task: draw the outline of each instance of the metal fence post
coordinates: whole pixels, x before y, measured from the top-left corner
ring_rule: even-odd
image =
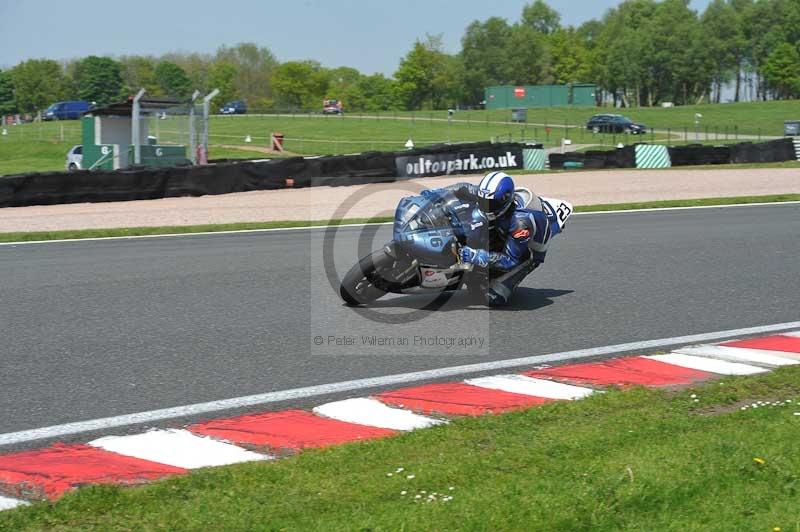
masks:
[[[134,164],[138,166],[141,162],[140,124],[140,100],[146,92],[144,88],[141,88],[134,98],[132,108],[132,125],[131,123],[132,131],[132,139],[134,146]]]
[[[189,149],[190,151],[189,158],[195,166],[197,163],[196,145],[197,141],[196,137],[195,120],[196,111],[195,110],[195,103],[200,94],[200,90],[195,90],[191,98],[191,105],[189,113]]]
[[[214,89],[213,91],[204,97],[203,104],[203,136],[202,140],[206,161],[208,158],[208,149],[209,127],[210,101],[219,93],[219,89]]]

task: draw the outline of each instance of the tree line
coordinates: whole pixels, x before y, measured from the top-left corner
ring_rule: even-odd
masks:
[[[381,74],[366,75],[351,67],[326,68],[314,60],[280,62],[268,48],[249,43],[220,47],[215,54],[172,53],[161,56],[88,57],[64,62],[34,58],[0,73],[0,114],[41,110],[54,101],[78,98],[102,105],[128,97],[144,86],[150,95],[186,98],[196,89],[206,92],[219,87],[218,101],[245,100],[251,109],[318,109],[324,97],[341,99],[347,109],[367,111],[432,109],[479,106],[489,85],[596,83],[600,88],[598,102],[622,107],[651,106],[666,102],[678,104],[720,103],[724,87],[731,87],[734,101],[800,98],[800,0],[713,0],[702,13],[691,9],[688,0],[626,0],[600,17],[575,27],[562,24],[560,14],[542,0],[536,0],[524,7],[517,22],[498,17],[474,21],[465,29],[458,54],[446,53],[440,35],[428,35],[416,41],[390,78]]]

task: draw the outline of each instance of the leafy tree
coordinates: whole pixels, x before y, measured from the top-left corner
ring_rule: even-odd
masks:
[[[291,61],[282,64],[275,69],[272,76],[272,87],[279,102],[293,109],[318,109],[321,105],[329,86],[329,79],[328,74],[316,61]]]
[[[215,101],[221,104],[231,101],[239,99],[240,97],[236,84],[237,70],[235,66],[231,64],[222,62],[217,62],[211,68],[209,74],[209,87],[218,88],[220,92]]]
[[[706,9],[701,18],[701,25],[705,40],[706,52],[712,63],[712,102],[720,103],[722,87],[736,76],[737,80],[740,66],[740,52],[742,38],[736,11],[732,4],[725,0],[713,0]]]
[[[497,17],[492,17],[484,21],[474,21],[468,26],[462,39],[462,48],[460,56],[463,67],[463,74],[462,83],[465,100],[470,103],[476,103],[483,100],[485,87],[503,84],[512,82],[514,69],[519,71],[519,65],[513,66],[510,60],[521,56],[514,54],[509,54],[511,47],[511,28],[505,19]],[[522,30],[517,33],[518,41],[528,42],[532,37],[534,31],[532,27],[528,32]]]
[[[551,62],[552,54],[548,41],[548,37],[538,32],[529,26],[521,24],[517,24],[511,27],[505,50],[506,71],[502,73],[505,77],[506,82],[516,84],[534,84],[553,83]]]
[[[796,47],[788,43],[782,43],[776,47],[768,57],[764,65],[764,75],[766,80],[775,93],[778,98],[795,98],[800,97],[800,53]]]
[[[741,23],[743,32],[747,42],[744,70],[747,76],[747,83],[757,99],[767,100],[768,95],[767,86],[764,76],[764,66],[770,54],[781,44],[787,41],[788,29],[785,24],[785,18],[791,5],[792,0],[765,0],[742,2]]]
[[[349,67],[339,67],[328,71],[330,83],[327,92],[326,98],[335,98],[343,102],[346,109],[352,110],[363,109],[365,99],[360,82],[363,76],[357,69]]]
[[[535,0],[534,2],[525,6],[522,13],[522,24],[529,26],[538,32],[547,35],[551,34],[560,29],[561,15],[542,0]]]
[[[107,57],[90,56],[77,62],[73,76],[73,81],[79,98],[102,106],[119,100],[125,92],[119,63]]]
[[[443,52],[441,36],[432,36],[428,35],[425,41],[417,41],[407,55],[403,58],[395,75],[398,84],[397,88],[399,96],[407,109],[419,109],[425,106],[429,108],[442,108],[447,106],[454,100],[457,89],[457,81],[458,68],[456,62],[449,56]]]
[[[54,102],[64,99],[67,95],[67,82],[61,67],[56,61],[44,59],[38,60],[34,59],[23,62],[14,67],[11,71],[15,93],[16,106],[19,111],[26,112],[37,110],[42,110]]]
[[[358,89],[362,98],[361,109],[368,111],[399,110],[403,109],[403,104],[398,91],[398,84],[394,79],[390,79],[381,74],[375,74],[370,76],[363,76],[358,83]],[[352,104],[349,104],[354,108],[359,109]]]
[[[648,70],[653,76],[651,89],[655,101],[665,97],[683,104],[694,103],[694,99],[706,92],[711,79],[706,79],[707,71],[697,56],[700,40],[699,26],[697,14],[689,8],[687,0],[665,0],[656,5],[648,33],[649,38],[652,39],[652,54],[648,59]]]
[[[239,97],[247,101],[251,108],[265,107],[272,105],[274,94],[272,83],[273,74],[279,63],[273,54],[268,48],[260,47],[253,43],[240,43],[232,47],[223,46],[217,50],[214,60],[215,63],[225,63],[234,66],[236,70],[235,87]]]
[[[589,52],[579,34],[572,28],[556,30],[549,38],[550,51],[552,58],[551,70],[554,82],[558,84],[564,84],[578,82],[587,82],[590,78]]]
[[[207,54],[191,53],[172,53],[162,56],[161,61],[168,61],[177,65],[183,70],[190,82],[190,93],[197,89],[201,89],[207,93],[210,89],[210,71],[214,63],[213,58]]]
[[[583,23],[576,31],[587,49],[591,50],[595,49],[598,44],[599,40],[604,28],[604,23],[600,20],[593,19]]]
[[[647,94],[648,100],[652,101],[656,74],[649,66],[653,65],[654,45],[651,35],[651,23],[655,10],[655,3],[651,0],[631,0],[621,3],[617,8],[608,11],[603,19],[604,27],[597,40],[596,58],[602,66],[598,71],[598,81],[606,92],[611,93],[615,106],[619,100],[625,106],[638,105],[642,99],[642,93]]]
[[[156,58],[140,56],[128,56],[120,58],[121,73],[126,92],[129,94],[135,94],[138,90],[142,88],[146,89],[147,93],[152,96],[163,96],[163,91],[156,78],[155,70],[157,62]]]
[[[191,82],[183,69],[176,64],[168,61],[161,61],[157,66],[154,73],[156,80],[164,94],[177,98],[186,98],[190,96],[191,90]]]
[[[14,98],[14,89],[12,75],[8,72],[0,71],[0,115],[12,114],[16,112],[16,106]]]

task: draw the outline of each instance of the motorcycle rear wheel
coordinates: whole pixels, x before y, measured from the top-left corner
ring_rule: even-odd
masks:
[[[388,293],[375,285],[383,279],[382,272],[391,269],[394,264],[394,259],[386,254],[383,250],[379,250],[361,259],[358,264],[351,268],[341,281],[340,295],[347,305],[352,306],[363,305],[375,301]]]

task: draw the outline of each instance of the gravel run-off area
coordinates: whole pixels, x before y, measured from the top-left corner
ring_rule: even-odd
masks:
[[[423,188],[435,188],[462,181],[478,182],[480,176],[471,176],[421,179],[384,184],[259,191],[213,196],[173,198],[138,201],[72,204],[7,208],[0,208],[0,232],[20,232],[154,226],[175,226],[248,222],[312,220],[390,216],[400,197],[414,194]],[[529,188],[540,195],[568,200],[576,206],[666,200],[800,193],[800,164],[798,168],[766,169],[617,170],[514,176],[517,185]]]

